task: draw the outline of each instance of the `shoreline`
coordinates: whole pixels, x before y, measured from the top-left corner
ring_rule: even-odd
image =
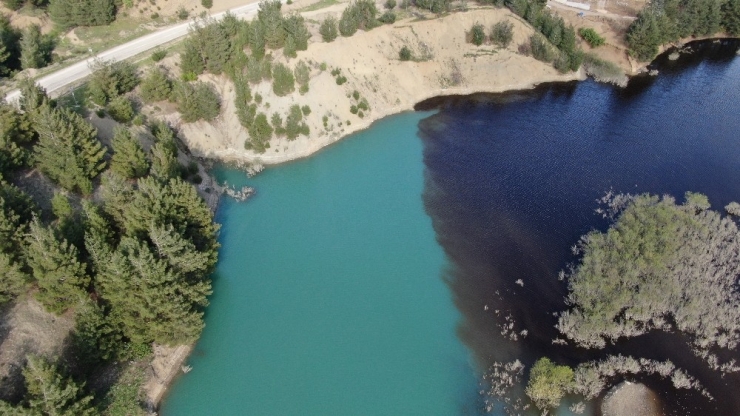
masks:
[[[543,84],[554,83],[563,83],[588,80],[583,70],[565,75],[572,75],[571,77],[563,76],[543,79],[539,81],[525,84],[500,87],[471,87],[440,89],[421,97],[415,97],[415,104],[391,108],[367,118],[361,123],[354,124],[337,138],[330,141],[321,142],[318,146],[307,149],[303,152],[277,156],[268,156],[260,155],[253,157],[232,150],[220,151],[215,151],[209,155],[202,156],[220,163],[237,163],[260,164],[267,166],[275,166],[296,161],[310,157],[328,147],[352,135],[371,128],[374,123],[388,117],[408,111],[424,111],[416,109],[417,105],[435,99],[453,96],[467,96],[477,94],[490,94],[532,90]]]

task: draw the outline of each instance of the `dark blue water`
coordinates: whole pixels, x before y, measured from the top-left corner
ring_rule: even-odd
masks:
[[[607,352],[672,361],[696,377],[720,400],[710,402],[685,391],[677,392],[659,380],[644,380],[663,395],[669,414],[740,414],[740,376],[718,377],[690,352],[679,335],[651,334],[618,343],[604,352],[552,345],[557,333],[554,313],[566,309],[563,299],[567,286],[556,278],[559,271],[577,259],[569,252],[580,236],[594,228],[603,230],[609,225],[595,213],[596,200],[608,192],[671,194],[680,200],[685,191],[706,193],[716,210],[740,197],[740,59],[735,54],[738,42],[704,43],[702,51],[673,62],[658,60],[659,76],[633,79],[626,90],[589,82],[551,85],[524,92],[439,99],[421,105],[425,108],[440,107],[440,112],[419,123],[424,146],[425,184],[424,201],[440,243],[453,265],[446,278],[455,302],[464,317],[458,331],[465,344],[472,349],[482,369],[494,362],[521,358],[527,365],[543,355],[573,366],[585,360],[603,358]],[[513,317],[516,331],[528,330],[527,337],[516,342],[503,338],[500,332],[506,316]],[[525,286],[514,283],[520,278]]]

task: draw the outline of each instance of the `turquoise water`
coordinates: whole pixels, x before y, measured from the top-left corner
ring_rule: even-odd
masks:
[[[214,280],[214,293],[206,317],[206,328],[188,363],[194,369],[175,383],[162,407],[162,415],[450,415],[475,413],[477,382],[465,348],[454,333],[459,316],[441,276],[446,268],[445,254],[437,244],[429,217],[425,214],[421,196],[424,184],[421,140],[416,137],[418,121],[430,113],[405,113],[379,121],[370,129],[346,139],[311,158],[268,170],[248,182],[240,172],[223,170],[217,173],[232,184],[246,183],[257,188],[257,195],[244,204],[224,199],[217,215],[222,226],[220,260]]]

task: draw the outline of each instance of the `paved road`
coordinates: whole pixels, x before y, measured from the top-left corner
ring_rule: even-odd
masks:
[[[58,92],[68,85],[84,78],[90,74],[90,65],[96,58],[108,61],[118,61],[129,58],[167,43],[186,35],[191,22],[187,22],[166,28],[141,37],[98,54],[97,55],[45,76],[37,80],[38,84],[45,88],[49,94]],[[244,18],[255,16],[260,4],[254,3],[232,9],[228,11],[237,16]],[[16,102],[20,96],[19,90],[12,90],[5,98],[7,102]],[[210,16],[215,20],[221,19],[227,12],[222,12]]]

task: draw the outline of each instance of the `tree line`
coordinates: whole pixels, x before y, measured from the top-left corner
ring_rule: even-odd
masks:
[[[3,134],[0,138],[0,303],[7,303],[28,290],[49,312],[60,314],[71,309],[75,312],[76,326],[71,339],[72,356],[81,357],[76,373],[83,377],[96,366],[147,354],[152,342],[172,345],[193,342],[203,329],[203,312],[211,292],[210,276],[217,259],[217,226],[210,210],[192,185],[180,179],[184,169],[177,160],[178,147],[174,130],[160,121],[150,126],[155,142],[147,152],[134,133],[123,126],[117,129],[110,150],[98,141],[96,129],[75,112],[59,106],[39,87],[27,80],[21,84],[20,110],[5,104],[0,107]],[[94,406],[79,384],[70,380],[59,365],[31,357],[25,371],[28,394],[16,407],[0,402],[0,410],[13,409],[13,414],[46,414],[44,409],[57,409],[57,414],[87,414]],[[58,186],[51,200],[35,200],[11,182],[14,176],[27,169],[36,169]]]
[[[740,36],[740,0],[665,0],[658,2],[651,2],[638,14],[637,18],[629,27],[626,37],[630,55],[641,61],[649,61],[657,55],[660,46],[677,41],[682,38],[712,35],[723,31],[732,36]]]

